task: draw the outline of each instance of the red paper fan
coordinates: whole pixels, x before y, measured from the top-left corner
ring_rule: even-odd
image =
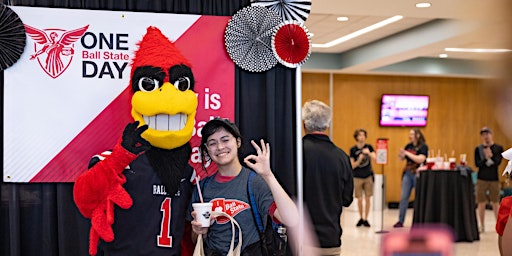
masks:
[[[272,49],[275,56],[280,63],[288,67],[294,68],[303,64],[309,57],[311,53],[311,37],[304,25],[296,21],[286,21],[275,27],[272,39]]]

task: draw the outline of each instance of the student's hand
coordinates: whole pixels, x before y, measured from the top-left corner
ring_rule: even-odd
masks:
[[[197,234],[199,235],[206,234],[208,231],[208,227],[202,227],[201,223],[200,222],[196,220],[196,212],[194,211],[192,211],[191,215],[193,216],[194,220],[191,221],[192,230]]]
[[[251,139],[251,143],[256,150],[257,155],[250,155],[245,158],[244,161],[248,167],[254,170],[255,172],[264,177],[267,176],[272,175],[272,172],[270,168],[270,150],[269,143],[265,143],[263,139],[260,140],[261,148],[257,143],[252,140]]]
[[[368,155],[371,153],[369,149],[367,148],[363,148],[362,151],[363,154]]]
[[[405,159],[406,153],[407,151],[403,149],[400,149],[399,154],[400,155],[398,155],[401,160]]]
[[[484,147],[484,154],[486,159],[492,158],[493,154],[490,147]]]

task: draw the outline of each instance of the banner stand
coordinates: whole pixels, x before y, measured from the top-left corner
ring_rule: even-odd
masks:
[[[385,184],[386,182],[384,170],[384,165],[387,164],[388,139],[386,138],[379,138],[378,140],[377,138],[376,149],[376,163],[381,165],[382,181],[381,190],[382,188],[381,199],[381,225],[380,230],[376,231],[378,234],[390,232],[383,229],[384,218],[385,198]]]
[[[390,232],[388,231],[383,229],[384,216],[385,200],[386,202],[385,197],[386,193],[385,192],[385,183],[386,181],[384,173],[384,165],[381,165],[382,179],[381,187],[382,191],[381,196],[381,215],[380,230],[376,231],[377,234],[384,233]]]

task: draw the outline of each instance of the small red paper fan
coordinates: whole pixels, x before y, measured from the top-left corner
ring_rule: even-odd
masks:
[[[276,27],[272,37],[272,49],[275,56],[280,63],[288,67],[294,68],[303,64],[309,57],[311,53],[311,37],[308,31],[304,26],[304,25],[296,21],[285,21]]]

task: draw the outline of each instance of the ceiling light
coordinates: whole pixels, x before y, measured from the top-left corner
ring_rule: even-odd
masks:
[[[417,3],[416,6],[418,8],[426,8],[431,7],[431,3],[425,2],[420,2],[422,3]]]
[[[339,17],[338,16],[337,21],[344,22],[342,21],[347,21],[350,19],[347,17]]]
[[[328,48],[349,40],[367,33],[395,22],[402,19],[403,17],[404,16],[397,15],[369,26],[360,30],[356,31],[352,33],[341,37],[329,42],[322,44],[312,44],[312,47],[323,48]]]
[[[439,54],[439,58],[446,58],[449,56],[446,54]]]
[[[445,51],[454,52],[462,52],[481,53],[499,53],[512,52],[512,50],[510,49],[493,49],[475,48],[445,48]]]

